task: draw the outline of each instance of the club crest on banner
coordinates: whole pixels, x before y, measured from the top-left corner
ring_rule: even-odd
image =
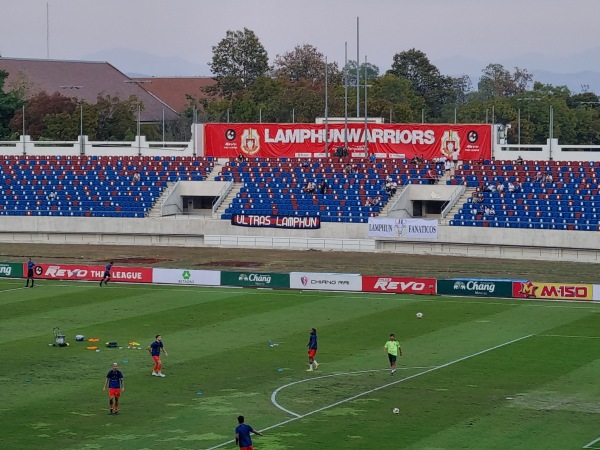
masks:
[[[448,130],[443,133],[441,141],[441,153],[447,157],[447,158],[452,159],[454,151],[460,152],[461,148],[460,141],[460,137],[458,132],[454,130]]]
[[[398,237],[402,237],[406,234],[407,226],[407,221],[404,219],[397,219],[394,224],[394,228]]]
[[[241,147],[244,152],[250,155],[256,154],[260,149],[260,138],[257,130],[252,128],[248,129],[244,129],[241,138]]]

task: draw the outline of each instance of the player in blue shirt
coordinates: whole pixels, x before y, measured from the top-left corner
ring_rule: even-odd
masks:
[[[31,284],[30,288],[34,286],[34,273],[35,263],[29,257],[27,264],[27,274],[26,287],[29,287],[29,280],[31,280]]]
[[[115,362],[112,367],[112,369],[108,372],[103,389],[104,392],[108,385],[109,391],[109,402],[110,410],[109,415],[115,414],[118,415],[119,407],[119,401],[120,395],[124,390],[124,383],[122,371],[118,370],[118,364]]]
[[[310,329],[310,336],[309,341],[307,345],[308,349],[309,369],[306,371],[313,371],[313,363],[314,365],[314,370],[318,369],[319,365],[315,358],[317,351],[318,346],[317,343],[317,333],[315,328]]]
[[[161,349],[164,352],[165,356],[168,356],[167,352],[163,344],[161,335],[156,335],[154,342],[150,344],[147,348],[150,354],[154,361],[154,365],[153,369],[152,376],[165,377],[161,370],[162,368],[162,364],[160,358]]]
[[[99,284],[101,288],[103,281],[106,287],[108,281],[111,279],[111,275],[110,272],[113,264],[112,260],[110,263],[106,265],[104,275],[102,279]]]
[[[263,434],[253,429],[250,425],[244,424],[244,416],[239,416],[238,421],[239,425],[235,428],[236,436],[236,445],[239,445],[240,450],[253,450],[252,440],[250,434],[251,433],[262,436]]]

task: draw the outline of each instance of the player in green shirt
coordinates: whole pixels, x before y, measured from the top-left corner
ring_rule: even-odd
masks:
[[[385,343],[384,348],[384,355],[388,354],[387,355],[390,363],[391,369],[391,375],[394,375],[396,372],[396,361],[398,356],[402,356],[402,351],[399,342],[395,339],[395,335],[392,333],[390,336],[389,340]]]

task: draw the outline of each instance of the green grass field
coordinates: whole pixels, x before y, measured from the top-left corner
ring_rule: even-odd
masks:
[[[100,288],[94,283],[38,281],[35,289],[25,289],[21,280],[1,280],[0,285],[0,334],[3,368],[0,378],[0,447],[4,449],[184,449],[236,448],[232,441],[237,416],[242,413],[253,427],[264,431],[264,437],[254,437],[255,449],[600,449],[600,369],[600,304],[340,293],[277,291],[245,289],[118,285]],[[126,378],[120,416],[108,416],[108,400],[101,388],[112,363],[117,361]],[[138,341],[145,349],[159,332],[170,355],[163,359],[165,379],[150,376],[152,362],[146,350],[127,349],[129,341]],[[397,375],[391,377],[382,347],[390,332],[395,332],[404,350]],[[310,327],[318,328],[320,370],[307,374],[306,344]],[[76,334],[100,338],[101,352],[86,350],[87,343],[74,342]],[[50,347],[56,325],[68,337],[69,348]],[[123,349],[105,349],[105,341],[117,341]],[[421,310],[424,319],[414,317]]]

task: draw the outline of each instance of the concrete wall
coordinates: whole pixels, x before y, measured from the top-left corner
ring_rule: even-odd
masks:
[[[226,221],[210,218],[181,216],[166,218],[125,219],[103,218],[88,218],[18,217],[4,216],[0,222],[0,242],[104,244],[182,246],[196,247],[209,246],[221,246],[300,249],[369,251],[421,254],[456,255],[505,258],[517,258],[574,261],[600,262],[600,233],[594,232],[512,229],[440,226],[437,241],[386,240],[374,240],[368,237],[368,224],[349,224],[323,223],[319,230],[293,230],[266,228],[236,227]]]

